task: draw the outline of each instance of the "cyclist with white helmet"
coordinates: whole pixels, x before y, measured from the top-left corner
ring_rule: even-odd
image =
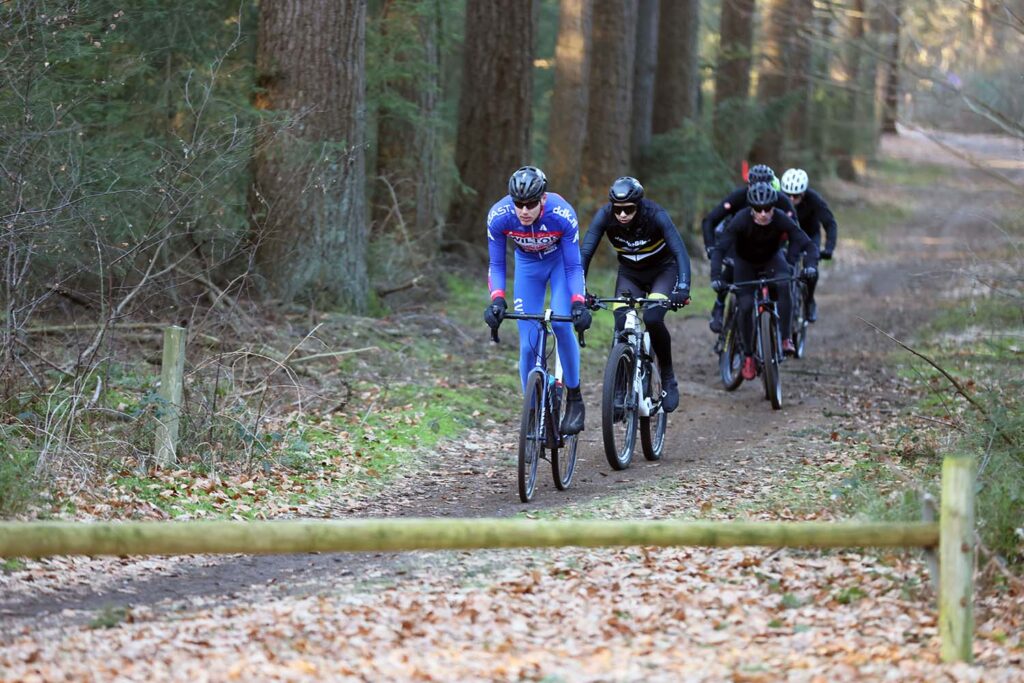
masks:
[[[800,226],[819,248],[821,260],[831,260],[837,241],[837,223],[825,199],[817,192],[810,188],[808,174],[803,169],[790,168],[781,177],[781,189],[789,197],[796,208]],[[814,323],[817,319],[817,307],[814,298],[817,280],[808,282],[808,305],[807,320]],[[825,234],[825,246],[821,247],[823,227]]]
[[[488,213],[487,224],[489,255],[488,284],[491,304],[485,309],[484,320],[493,329],[497,329],[506,313],[506,247],[509,237],[515,246],[514,308],[517,313],[542,314],[549,282],[551,289],[551,307],[556,315],[572,316],[574,323],[552,322],[566,389],[566,411],[559,430],[564,434],[575,434],[583,430],[585,413],[580,388],[580,359],[578,341],[573,337],[572,326],[578,331],[586,330],[591,325],[591,313],[585,306],[585,290],[583,269],[580,258],[578,222],[574,208],[560,195],[547,192],[546,175],[535,166],[523,166],[512,175],[508,184],[509,193],[495,204]],[[533,368],[539,334],[538,322],[519,321],[521,383],[525,387],[528,372]]]

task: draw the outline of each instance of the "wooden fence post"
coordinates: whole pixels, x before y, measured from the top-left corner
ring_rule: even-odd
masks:
[[[973,603],[975,462],[971,457],[946,457],[943,463],[940,520],[940,566],[939,627],[942,660],[947,662],[960,661],[971,662],[973,658],[973,636],[974,626]]]
[[[165,329],[160,391],[161,404],[158,409],[155,439],[155,461],[162,466],[173,464],[176,460],[176,450],[178,442],[180,413],[182,403],[185,348],[185,329],[178,326],[170,326]]]

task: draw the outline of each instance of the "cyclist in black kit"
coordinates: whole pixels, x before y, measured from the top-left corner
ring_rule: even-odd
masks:
[[[798,168],[790,168],[781,177],[781,189],[789,197],[796,208],[799,223],[802,229],[819,248],[821,260],[831,260],[837,241],[837,223],[827,203],[821,195],[809,187],[808,173]],[[807,282],[808,294],[808,305],[807,318],[809,322],[817,322],[817,310],[814,294],[817,280]],[[823,227],[825,232],[825,247],[821,247],[821,231]]]
[[[792,219],[775,206],[778,192],[767,183],[755,183],[748,188],[747,197],[750,210],[738,212],[730,221],[719,237],[711,258],[711,286],[717,292],[727,291],[727,286],[722,279],[723,256],[734,249],[734,281],[747,281],[755,279],[763,273],[769,277],[789,276],[791,270],[790,263],[795,262],[803,251],[804,267],[800,276],[808,280],[816,278],[819,253],[816,246]],[[754,291],[752,287],[743,287],[737,294],[740,335],[745,357],[741,372],[743,379],[750,380],[756,376],[756,367],[752,355]],[[791,356],[795,351],[791,335],[791,316],[792,301],[790,287],[786,285],[775,286],[781,321],[784,353]],[[779,247],[788,239],[788,249],[785,255]]]
[[[585,275],[602,236],[606,234],[617,255],[619,266],[614,291],[616,295],[629,291],[634,297],[666,298],[674,308],[680,308],[690,301],[690,258],[681,237],[666,210],[652,200],[644,198],[644,189],[636,178],[620,176],[609,189],[610,203],[598,209],[584,238],[580,251]],[[667,413],[678,408],[679,394],[672,363],[670,334],[664,322],[666,307],[653,307],[644,310],[643,319],[651,338],[652,347],[659,361],[664,395],[662,406]],[[624,329],[626,309],[621,306],[613,308],[616,333]]]
[[[757,164],[748,170],[748,185],[736,188],[707,214],[702,221],[702,232],[706,254],[710,261],[713,251],[717,237],[731,218],[748,207],[747,194],[749,187],[760,182],[766,183],[778,190],[779,183],[772,168],[763,164]],[[709,328],[717,334],[721,331],[725,297],[725,289],[719,294],[713,309]],[[779,194],[774,205],[795,221],[797,220],[796,209],[785,194]],[[722,256],[725,264],[722,280],[726,283],[732,282],[732,262],[735,254],[726,254]]]

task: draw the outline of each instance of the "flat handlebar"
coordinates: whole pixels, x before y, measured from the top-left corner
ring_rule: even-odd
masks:
[[[788,282],[799,279],[797,276],[781,276],[780,277],[770,278],[760,278],[755,280],[751,280],[731,283],[728,288],[729,291],[736,292],[739,288],[747,286],[760,286],[777,283]]]

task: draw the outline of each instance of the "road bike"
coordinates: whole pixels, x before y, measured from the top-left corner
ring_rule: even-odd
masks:
[[[719,362],[721,378],[727,390],[734,390],[742,381],[741,368],[744,354],[740,344],[739,331],[740,322],[735,294],[744,287],[754,287],[753,325],[753,355],[758,374],[762,379],[765,395],[774,409],[782,409],[782,390],[779,370],[784,357],[782,349],[781,324],[777,304],[770,294],[770,285],[785,283],[788,287],[794,276],[772,278],[762,277],[758,279],[729,284],[729,301],[723,321],[723,339]]]
[[[539,338],[536,346],[535,365],[527,376],[520,424],[517,475],[519,497],[523,503],[530,502],[536,490],[538,467],[540,459],[550,459],[554,483],[559,490],[566,490],[572,482],[577,458],[578,434],[562,435],[558,429],[565,409],[565,390],[562,380],[562,370],[551,326],[553,322],[574,322],[571,316],[556,315],[550,308],[539,314],[505,313],[504,319],[537,321],[539,329]],[[548,358],[554,356],[554,372],[548,370]],[[491,337],[496,344],[499,340],[497,329],[492,329]],[[579,333],[580,346],[585,347],[584,335]]]
[[[671,307],[670,301],[663,298],[636,298],[627,293],[617,298],[591,298],[591,307],[609,309],[613,303],[627,306],[624,329],[617,334],[608,358],[604,376],[602,402],[602,432],[605,455],[611,467],[616,470],[623,470],[630,466],[638,431],[645,459],[654,461],[662,458],[668,417],[662,408],[663,393],[659,365],[651,348],[650,335],[645,329],[639,309],[645,306]]]

